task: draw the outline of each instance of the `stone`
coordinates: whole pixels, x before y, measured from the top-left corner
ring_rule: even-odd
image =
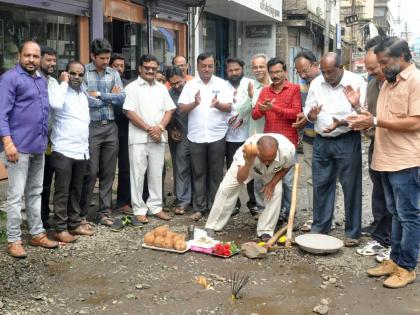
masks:
[[[327,299],[323,299],[319,302],[323,305],[328,305],[329,303],[329,301]]]
[[[143,285],[142,284],[138,284],[134,287],[137,289],[143,289]]]
[[[329,310],[328,306],[326,305],[318,305],[314,307],[313,312],[319,314],[327,314]]]
[[[329,283],[334,284],[337,282],[336,278],[329,278],[329,281],[328,279]]]
[[[136,297],[134,294],[130,293],[126,295],[126,298],[129,299],[135,299]]]
[[[267,249],[264,247],[257,245],[257,243],[253,242],[248,242],[241,245],[241,253],[246,257],[252,259],[261,258],[265,258],[267,255]]]

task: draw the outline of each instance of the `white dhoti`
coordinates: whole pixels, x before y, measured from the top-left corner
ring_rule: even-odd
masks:
[[[221,231],[228,222],[234,209],[238,197],[241,189],[247,183],[239,183],[237,180],[237,172],[240,166],[238,165],[232,164],[231,168],[229,169],[219,187],[213,205],[206,223],[205,228],[217,231]],[[282,181],[279,181],[276,185],[271,200],[264,200],[265,207],[259,217],[257,227],[257,235],[268,234],[272,236],[274,232],[279,216],[281,207],[282,191]],[[270,174],[270,175],[254,178],[261,179],[264,185],[270,181],[273,178],[274,174]],[[246,182],[248,182],[255,177],[252,177],[251,173]]]

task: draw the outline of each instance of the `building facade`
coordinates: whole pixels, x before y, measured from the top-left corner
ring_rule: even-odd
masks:
[[[282,0],[207,0],[205,6],[196,9],[190,23],[192,31],[191,54],[190,62],[194,69],[195,64],[194,59],[202,52],[208,52],[214,54],[216,61],[216,73],[218,76],[225,77],[225,62],[228,57],[235,56],[242,58],[246,62],[245,75],[251,75],[250,64],[251,57],[256,54],[261,53],[265,54],[270,58],[275,56],[278,48],[279,43],[276,39],[276,34],[277,30],[276,23],[282,21]]]

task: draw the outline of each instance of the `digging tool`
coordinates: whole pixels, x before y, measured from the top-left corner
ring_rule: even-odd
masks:
[[[298,182],[300,164],[296,162],[294,172],[294,176],[292,190],[291,205],[287,226],[286,240],[285,247],[291,247],[292,243],[292,235],[294,219],[296,209]]]
[[[287,229],[287,225],[285,225],[279,229],[270,239],[265,245],[265,247],[269,248],[273,246],[278,240],[282,235],[284,235]]]

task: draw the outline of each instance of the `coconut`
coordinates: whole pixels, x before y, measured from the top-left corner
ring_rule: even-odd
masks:
[[[153,231],[151,231],[147,233],[144,237],[144,243],[149,246],[153,246],[155,238]]]
[[[163,244],[165,240],[166,239],[161,236],[155,236],[153,246],[162,248],[163,246]]]
[[[257,145],[253,143],[248,143],[250,144],[244,144],[243,149],[243,151],[245,154],[253,156],[253,155],[257,155],[258,151],[257,149]]]
[[[165,226],[161,226],[154,229],[154,234],[156,238],[158,236],[165,237],[169,230],[168,226],[164,225]]]

